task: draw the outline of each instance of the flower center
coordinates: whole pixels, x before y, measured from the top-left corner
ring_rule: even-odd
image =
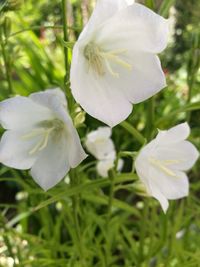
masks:
[[[173,170],[168,167],[169,166],[173,164],[180,163],[180,161],[178,160],[159,160],[152,157],[150,157],[149,160],[149,162],[153,164],[153,165],[157,167],[166,174],[170,176],[176,177],[178,178],[176,174]]]
[[[85,46],[84,51],[84,55],[87,61],[88,61],[88,65],[89,69],[93,69],[99,76],[103,76],[106,72],[106,69],[112,76],[117,77],[119,77],[119,73],[117,73],[114,71],[111,63],[122,66],[124,68],[130,71],[132,70],[132,66],[120,57],[121,54],[121,56],[126,53],[126,50],[118,50],[106,52],[102,50],[101,50],[99,46],[92,42],[90,42]]]
[[[52,135],[57,138],[58,135],[62,132],[64,128],[64,124],[61,120],[57,119],[52,119],[54,120],[48,120],[42,121],[35,125],[37,127],[27,134],[22,136],[23,140],[30,140],[34,138],[39,138],[39,140],[29,152],[29,156],[30,155],[36,154],[35,153],[43,150],[48,144],[49,139]]]

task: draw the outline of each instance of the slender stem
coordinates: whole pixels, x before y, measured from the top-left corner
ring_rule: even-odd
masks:
[[[63,29],[64,41],[67,42],[68,40],[68,35],[67,18],[67,0],[62,0],[62,6],[63,22]],[[68,79],[69,68],[68,57],[68,51],[67,47],[64,47],[64,53],[65,65],[66,75]]]
[[[108,224],[111,217],[112,211],[112,206],[114,194],[114,187],[115,183],[114,185],[115,172],[116,171],[113,170],[109,171],[109,178],[111,183],[110,186],[109,198],[108,205],[107,218],[107,222]]]
[[[2,42],[1,41],[1,46],[3,59],[4,63],[5,69],[6,78],[8,83],[9,93],[12,93],[13,90],[12,85],[12,81],[11,72],[10,63],[6,54],[5,44]]]
[[[125,129],[130,133],[143,145],[146,141],[146,140],[141,133],[126,121],[125,121],[121,123],[120,122],[120,126],[124,128]]]
[[[65,89],[68,102],[69,113],[71,110],[72,112],[73,102],[73,98],[71,92],[71,91],[68,85],[69,85],[68,80],[69,82],[69,68],[70,70],[68,54],[68,49],[65,45],[64,48],[64,53],[65,69],[64,86]],[[67,1],[69,0],[62,0],[62,6],[63,24],[63,28],[64,42],[68,42],[68,34],[67,17]]]
[[[34,212],[44,207],[61,199],[63,196],[68,197],[78,194],[85,191],[90,191],[95,188],[102,188],[107,186],[110,184],[110,180],[108,178],[104,178],[104,179],[101,178],[85,184],[80,184],[72,187],[66,191],[67,190],[64,190],[61,192],[48,199],[31,210]],[[122,173],[124,174],[117,175],[114,180],[114,184],[116,184],[124,182],[132,182],[139,179],[138,178],[137,175],[133,173]],[[0,181],[2,181],[5,179],[1,178]]]
[[[152,131],[154,127],[154,123],[155,111],[155,99],[153,96],[150,100],[149,98],[148,104],[146,118],[146,136],[148,141],[150,141],[152,136]]]
[[[106,239],[105,237],[106,243],[106,247],[105,256],[106,266],[109,266],[110,262],[111,250],[111,243],[113,242],[110,242],[110,221],[112,216],[112,212],[113,200],[115,191],[114,189],[115,185],[114,181],[116,176],[115,173],[114,169],[113,169],[109,171],[110,189],[109,193],[108,206],[107,212],[106,225]]]
[[[190,104],[192,96],[192,93],[194,81],[194,75],[190,80],[188,77],[188,91],[189,89],[188,95],[187,104]],[[186,118],[188,122],[189,123],[191,115],[191,111],[189,110],[188,109],[186,116]]]
[[[140,230],[140,239],[138,251],[138,266],[141,266],[142,261],[143,263],[144,255],[144,245],[146,230],[146,223],[148,219],[148,200],[145,199],[143,203],[144,203],[144,205],[142,217],[140,227],[141,225]]]
[[[73,214],[74,223],[76,235],[77,243],[77,247],[79,254],[79,259],[81,263],[81,267],[83,267],[85,266],[84,259],[84,255],[82,243],[82,237],[81,232],[78,215],[79,207],[79,198],[78,194],[76,194],[72,196]],[[70,174],[70,178],[71,184],[72,187],[77,185],[77,179],[76,175],[75,170],[71,170]]]

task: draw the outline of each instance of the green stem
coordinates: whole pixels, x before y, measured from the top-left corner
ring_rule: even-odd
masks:
[[[107,212],[106,225],[106,239],[105,237],[106,243],[106,247],[105,256],[106,266],[109,266],[112,252],[111,243],[112,243],[110,239],[110,221],[112,217],[112,210],[114,195],[115,191],[114,189],[115,185],[114,181],[116,176],[115,173],[114,169],[113,169],[109,171],[110,189],[109,193],[108,206]]]
[[[155,110],[155,99],[153,96],[150,100],[149,98],[147,109],[146,120],[146,136],[148,141],[150,141],[152,137],[152,132],[154,128],[154,124]]]
[[[63,22],[63,29],[64,41],[67,42],[68,40],[68,35],[67,18],[67,0],[62,0],[62,6]],[[67,47],[64,47],[64,54],[65,64],[66,76],[68,77],[69,64],[68,61],[68,51]]]
[[[5,69],[6,78],[8,83],[9,93],[12,93],[13,91],[12,85],[12,81],[11,72],[10,63],[8,59],[6,54],[5,43],[1,42],[1,46],[3,59],[4,63]]]
[[[65,89],[68,102],[68,107],[70,112],[72,111],[73,103],[73,98],[71,92],[71,91],[68,85],[69,77],[69,70],[70,68],[68,54],[68,49],[65,45],[64,47],[64,53],[65,69],[64,86]],[[63,32],[64,38],[63,38],[65,43],[69,42],[68,41],[68,34],[67,17],[67,1],[69,0],[62,0],[62,8],[63,26]]]
[[[146,140],[141,133],[126,121],[125,121],[121,123],[120,124],[121,128],[122,127],[135,137],[142,145],[145,144]]]
[[[110,179],[106,178],[102,179],[101,177],[100,179],[84,184],[80,184],[72,187],[67,190],[65,190],[55,195],[54,195],[45,201],[40,204],[36,207],[32,209],[32,212],[36,211],[48,205],[60,200],[63,197],[70,197],[74,195],[78,194],[85,191],[90,191],[95,188],[102,188],[108,186],[110,183]],[[138,178],[136,174],[132,173],[124,173],[115,177],[114,182],[114,184],[116,184],[124,182],[133,182],[134,180],[138,180]]]
[[[63,29],[63,26],[62,25],[46,26],[40,25],[36,25],[38,26],[35,26],[28,28],[23,29],[15,32],[9,35],[7,38],[11,38],[14,37],[19,34],[29,31],[39,30],[43,28],[46,29]]]
[[[192,79],[188,79],[188,91],[189,89],[188,95],[187,104],[190,104],[192,96],[192,93],[194,81],[194,77],[190,78]],[[189,123],[191,115],[191,111],[189,110],[188,109],[186,116],[186,118],[188,122]]]
[[[110,185],[109,200],[108,204],[107,219],[107,223],[108,225],[112,214],[112,206],[114,194],[114,187],[115,183],[114,185],[115,172],[116,171],[113,170],[109,171],[109,175],[110,183],[111,183]]]
[[[79,259],[81,263],[81,267],[84,267],[85,265],[84,259],[84,255],[82,241],[82,237],[81,232],[78,215],[79,207],[79,198],[78,194],[76,194],[72,196],[73,216],[74,223],[76,235],[76,239],[77,241],[76,243],[79,254]],[[77,185],[77,179],[76,175],[75,170],[71,170],[70,175],[70,179],[72,187]]]
[[[148,200],[145,199],[143,203],[144,203],[143,213],[141,221],[140,234],[139,246],[138,257],[138,266],[141,266],[141,264],[144,260],[144,246],[146,231],[146,226],[148,218]]]

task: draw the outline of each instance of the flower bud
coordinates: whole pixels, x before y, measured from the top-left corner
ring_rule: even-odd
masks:
[[[74,120],[74,124],[77,129],[81,124],[83,124],[85,121],[85,113],[86,112],[82,111],[80,112],[75,116]]]
[[[11,19],[9,17],[5,17],[3,25],[4,36],[7,38],[10,34],[11,30]]]
[[[137,181],[133,184],[133,186],[135,193],[141,196],[149,197],[147,196],[149,196],[146,189],[145,185],[139,180]]]

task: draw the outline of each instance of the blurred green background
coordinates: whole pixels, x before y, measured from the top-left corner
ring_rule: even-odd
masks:
[[[200,166],[199,161],[189,174],[190,180],[190,197],[179,201],[171,201],[169,210],[165,216],[156,200],[141,196],[131,183],[123,187],[116,188],[111,221],[106,221],[106,214],[109,186],[91,186],[88,191],[82,192],[76,188],[78,207],[79,232],[77,236],[73,210],[76,203],[70,199],[73,195],[71,187],[68,183],[67,177],[53,189],[45,193],[34,183],[28,171],[20,171],[0,166],[0,266],[40,267],[44,266],[53,267],[109,267],[121,266],[130,267],[200,267]],[[31,0],[0,0],[0,101],[18,94],[26,96],[34,92],[50,88],[59,87],[63,88],[65,72],[63,50],[64,46],[62,24],[62,6],[59,0],[50,1],[44,0],[37,1]],[[160,56],[167,79],[168,87],[154,97],[154,112],[150,121],[147,118],[147,109],[152,102],[148,101],[134,106],[134,110],[128,121],[147,137],[154,137],[157,129],[165,129],[187,120],[192,128],[190,140],[200,150],[200,20],[200,0],[147,0],[140,2],[169,19],[171,27],[168,47]],[[94,7],[94,1],[90,0],[68,0],[67,12],[69,31],[69,42],[75,41],[89,17]],[[119,125],[113,129],[113,140],[118,151],[128,151],[140,149],[137,141]],[[95,182],[99,178],[95,169],[95,160],[90,156],[78,169],[78,183],[86,184],[91,181]],[[98,127],[101,123],[87,115],[85,123],[78,128],[79,133],[83,141],[86,133]],[[124,173],[130,172],[132,165],[131,159],[125,159]],[[67,52],[71,60],[71,48]]]

